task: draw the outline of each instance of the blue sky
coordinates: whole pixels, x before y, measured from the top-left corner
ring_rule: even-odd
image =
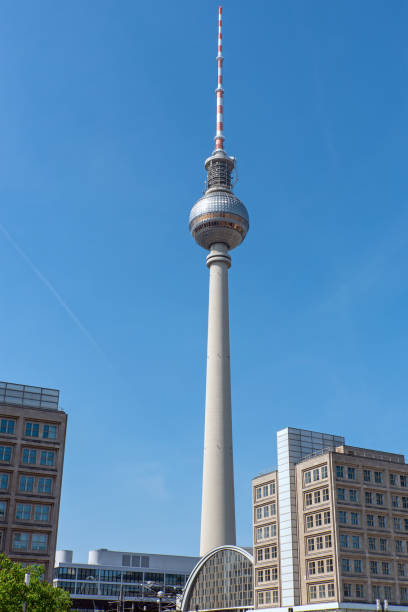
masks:
[[[203,159],[211,153],[215,128],[217,2],[126,1],[6,2],[1,7],[0,34],[0,257],[2,341],[0,355],[0,379],[58,388],[69,419],[58,547],[75,549],[75,559],[86,562],[88,549],[99,548],[197,555],[199,540],[208,278],[204,251],[195,244],[188,232],[188,213],[204,187]],[[274,466],[276,430],[289,425],[344,435],[350,444],[407,453],[408,247],[407,170],[408,44],[406,34],[408,3],[401,1],[284,2],[228,0],[224,1],[225,146],[237,158],[239,179],[235,191],[248,207],[252,226],[244,244],[232,253],[230,284],[232,376],[238,542],[251,544],[250,479]]]

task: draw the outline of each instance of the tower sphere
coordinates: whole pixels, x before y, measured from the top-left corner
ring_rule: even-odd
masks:
[[[249,228],[249,217],[246,207],[231,190],[231,174],[235,164],[235,159],[229,156],[223,151],[217,151],[204,163],[208,176],[207,180],[208,188],[203,196],[195,204],[190,211],[189,226],[190,230],[196,242],[205,249],[209,250],[214,243],[225,243],[230,251],[243,241]]]

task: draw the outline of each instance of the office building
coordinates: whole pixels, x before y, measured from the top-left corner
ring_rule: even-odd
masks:
[[[45,568],[45,579],[52,580],[57,534],[65,442],[67,415],[59,407],[59,390],[2,382],[0,382],[0,551],[12,560],[26,564],[42,564]]]
[[[106,549],[88,551],[88,564],[74,563],[72,551],[57,551],[54,575],[54,585],[62,588],[70,593],[74,609],[81,610],[101,610],[117,609],[116,604],[122,605],[122,610],[157,610],[157,600],[160,599],[163,609],[167,607],[174,608],[177,597],[181,594],[190,573],[198,561],[196,557],[124,552],[114,551]]]
[[[256,608],[292,608],[300,610],[352,609],[371,610],[381,609],[408,610],[408,466],[402,455],[348,446],[343,437],[291,428],[287,428],[277,433],[277,470],[256,477],[253,481],[254,558],[255,569],[254,600]]]

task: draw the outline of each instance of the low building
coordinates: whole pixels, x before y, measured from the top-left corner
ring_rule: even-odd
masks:
[[[254,558],[255,568],[255,608],[292,608],[297,611],[339,609],[378,610],[408,610],[408,468],[403,455],[347,446],[343,437],[290,428],[278,431],[278,470],[258,476],[253,481]]]
[[[69,592],[73,603],[73,610],[104,610],[115,609],[122,604],[122,611],[157,609],[159,600],[160,606],[174,608],[178,597],[181,593],[191,572],[198,561],[198,557],[112,551],[107,549],[89,550],[88,564],[74,563],[72,551],[57,551],[54,573],[54,585],[62,588]]]
[[[24,564],[42,564],[45,568],[45,579],[51,582],[53,569],[57,535],[67,418],[66,413],[59,409],[59,390],[30,386],[4,382],[0,382],[0,551],[14,561]]]

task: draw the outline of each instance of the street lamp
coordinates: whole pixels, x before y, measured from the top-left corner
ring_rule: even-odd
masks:
[[[158,600],[157,598],[158,608],[158,612],[161,612],[161,607],[162,599],[164,595],[164,592],[162,591],[158,591],[157,594]]]
[[[24,581],[27,588],[31,585],[30,584],[31,577],[30,573],[25,573],[25,576]],[[27,603],[25,601],[23,604],[23,611],[25,612],[26,610]]]

